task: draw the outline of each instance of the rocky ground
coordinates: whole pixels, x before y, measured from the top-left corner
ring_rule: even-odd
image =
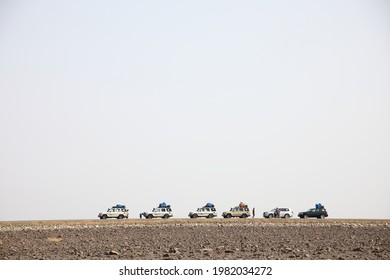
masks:
[[[344,220],[258,219],[202,219],[171,219],[169,220],[123,220],[51,221],[19,222],[0,222],[0,259],[148,259],[152,260],[167,259],[279,259],[335,259],[363,259],[390,260],[390,220]]]

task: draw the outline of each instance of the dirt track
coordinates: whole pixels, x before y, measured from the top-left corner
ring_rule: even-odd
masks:
[[[252,219],[206,219],[171,219],[169,220],[104,220],[54,221],[0,222],[0,259],[375,259],[390,260],[390,220],[348,220]]]

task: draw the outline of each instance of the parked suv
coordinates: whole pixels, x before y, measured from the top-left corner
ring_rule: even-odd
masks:
[[[119,219],[128,218],[129,212],[125,205],[122,205],[118,204],[118,205],[108,208],[106,212],[99,213],[98,216],[100,219],[115,218]]]
[[[248,206],[242,206],[244,207],[237,206],[232,208],[231,207],[230,211],[226,211],[222,213],[223,218],[231,218],[233,217],[246,218],[251,216]]]
[[[212,218],[217,217],[217,213],[215,207],[205,207],[207,206],[196,209],[196,212],[190,212],[189,215],[190,218],[196,218],[201,217]]]
[[[143,212],[142,214],[145,218],[149,219],[156,218],[160,218],[167,219],[174,216],[173,215],[170,205],[167,206],[154,208],[153,209],[151,212]]]
[[[293,217],[293,211],[289,208],[280,208],[279,206],[279,217],[282,218],[288,218]],[[273,209],[269,211],[264,212],[263,215],[264,218],[275,218],[276,216],[276,208]]]
[[[328,216],[327,210],[324,208],[311,208],[306,211],[298,213],[298,217],[307,219],[308,218],[314,218],[323,219]]]

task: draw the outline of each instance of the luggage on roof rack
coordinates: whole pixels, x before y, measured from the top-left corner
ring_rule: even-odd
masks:
[[[216,206],[212,203],[208,202],[204,207],[214,207]]]
[[[158,208],[169,208],[172,206],[169,205],[164,202],[163,202],[159,204]]]
[[[315,203],[315,208],[318,209],[323,209],[324,207],[321,203],[317,203],[316,205]]]
[[[121,204],[118,204],[112,207],[113,208],[126,208],[126,206]]]

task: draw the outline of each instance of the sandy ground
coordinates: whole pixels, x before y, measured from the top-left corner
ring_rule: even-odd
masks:
[[[143,220],[132,219],[130,220],[88,220],[52,221],[0,222],[0,259],[148,259],[249,259],[346,259],[350,260],[361,259],[390,260],[390,220],[345,220],[259,219],[195,219]]]

